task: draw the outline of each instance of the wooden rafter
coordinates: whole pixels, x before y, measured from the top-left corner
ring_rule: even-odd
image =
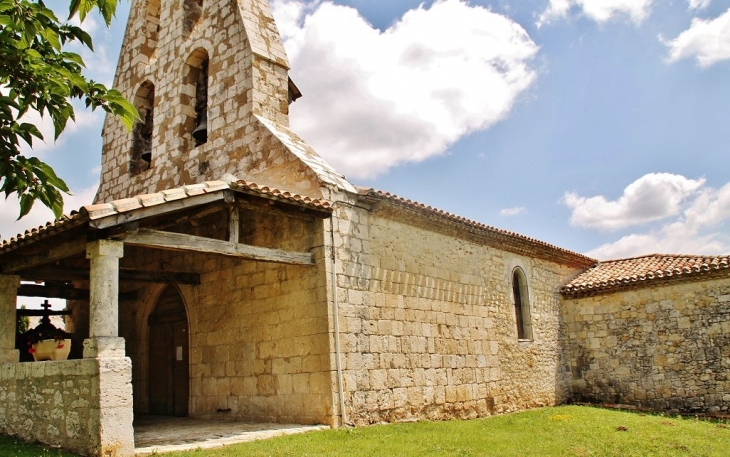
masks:
[[[89,301],[89,290],[81,289],[77,289],[72,286],[58,286],[60,285],[49,286],[21,284],[18,290],[17,296],[34,297],[57,298],[63,299]],[[119,292],[119,301],[128,301],[137,299],[138,295],[136,292]]]
[[[158,283],[172,283],[190,285],[200,285],[200,275],[195,273],[164,271],[149,271],[126,268],[121,268],[119,274],[119,280],[124,281]],[[50,267],[41,267],[23,271],[19,273],[22,281],[49,281],[53,280],[64,281],[84,281],[89,280],[89,268],[74,268],[65,266],[56,268]]]

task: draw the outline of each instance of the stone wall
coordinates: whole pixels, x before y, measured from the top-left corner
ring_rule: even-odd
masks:
[[[566,352],[571,361],[573,399],[581,401],[621,403],[674,412],[727,412],[730,404],[730,278],[690,282],[679,282],[576,299],[565,299],[564,309],[566,332]]]
[[[369,211],[343,206],[337,209],[338,296],[343,357],[346,407],[350,421],[360,424],[416,418],[423,419],[469,418],[559,403],[568,396],[568,384],[560,349],[560,285],[574,272],[570,268],[490,247],[465,231],[452,226],[440,225],[414,214],[384,206]],[[528,282],[534,341],[518,341],[511,284],[512,272],[517,265],[525,271]]]
[[[34,362],[0,365],[0,434],[13,435],[27,441],[36,441],[56,446],[85,455],[133,455],[131,387],[131,364],[128,358],[108,358],[61,361]]]

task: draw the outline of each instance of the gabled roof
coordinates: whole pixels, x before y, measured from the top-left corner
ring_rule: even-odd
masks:
[[[42,226],[28,230],[9,239],[3,240],[0,246],[0,254],[13,250],[21,246],[69,229],[87,224],[97,227],[104,221],[114,218],[123,221],[125,217],[149,209],[155,212],[163,213],[165,204],[171,209],[177,209],[177,203],[188,202],[198,199],[196,205],[223,199],[225,191],[247,194],[273,201],[277,201],[314,210],[321,213],[332,213],[331,204],[325,200],[312,198],[241,180],[230,183],[219,181],[209,181],[197,184],[183,186],[150,194],[145,194],[100,204],[82,206],[79,210],[63,216],[58,220],[49,222]]]
[[[730,255],[711,256],[671,255],[653,254],[637,257],[599,262],[598,264],[581,274],[561,289],[562,295],[568,297],[593,295],[604,292],[627,288],[648,286],[672,280],[687,280],[702,279],[711,276],[730,274]]]
[[[379,201],[384,201],[420,213],[425,216],[435,218],[444,222],[455,224],[468,232],[477,234],[487,241],[487,243],[497,248],[522,255],[533,256],[565,265],[584,268],[596,264],[597,260],[541,241],[512,232],[500,229],[437,209],[396,195],[371,188],[359,187],[357,192],[364,198]]]

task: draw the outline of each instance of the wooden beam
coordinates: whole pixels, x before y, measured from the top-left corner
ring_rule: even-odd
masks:
[[[121,268],[119,274],[119,280],[124,281],[159,283],[173,283],[189,285],[200,285],[200,275],[195,273],[164,271],[148,271],[125,268]],[[53,280],[68,281],[89,281],[89,268],[59,267],[55,268],[51,267],[41,267],[24,271],[19,274],[22,281],[49,281]]]
[[[239,207],[236,206],[229,208],[229,242],[235,244],[239,244],[239,231],[240,211]]]
[[[103,217],[89,222],[89,226],[98,229],[104,229],[139,220],[154,216],[157,216],[184,209],[202,205],[217,201],[225,200],[227,194],[232,194],[231,190],[222,190],[210,193],[193,196],[171,201],[148,207],[136,209],[128,212]]]
[[[129,233],[122,241],[126,244],[171,250],[200,252],[263,261],[302,265],[314,265],[314,254],[305,252],[294,252],[234,243],[196,236],[148,229],[140,229],[135,233]]]
[[[89,301],[89,290],[80,289],[76,289],[72,286],[48,286],[21,284],[18,290],[18,296],[33,297],[58,298],[72,300]],[[119,292],[119,301],[129,301],[137,299],[138,295],[137,292]]]
[[[42,252],[25,257],[20,257],[15,259],[4,261],[0,266],[0,270],[3,274],[14,273],[23,270],[66,258],[80,253],[85,252],[87,239],[84,237],[79,239],[56,246],[50,248]]]

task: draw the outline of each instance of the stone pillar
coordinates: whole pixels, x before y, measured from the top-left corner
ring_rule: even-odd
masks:
[[[132,372],[130,359],[125,356],[125,340],[118,336],[119,259],[123,256],[123,242],[100,240],[87,243],[87,257],[90,262],[89,338],[84,341],[84,358],[94,358],[98,370],[96,374],[97,382],[92,384],[92,398],[90,432],[92,455],[125,457],[134,455],[133,412]]]
[[[123,255],[123,243],[118,241],[101,240],[88,243],[86,251],[90,264],[89,338],[84,341],[84,358],[113,357],[124,357],[124,339],[118,337],[118,319],[119,309],[118,305],[119,283],[119,260]]]
[[[20,276],[0,275],[0,363],[19,363],[19,351],[15,349],[16,317],[17,290],[20,284]]]

